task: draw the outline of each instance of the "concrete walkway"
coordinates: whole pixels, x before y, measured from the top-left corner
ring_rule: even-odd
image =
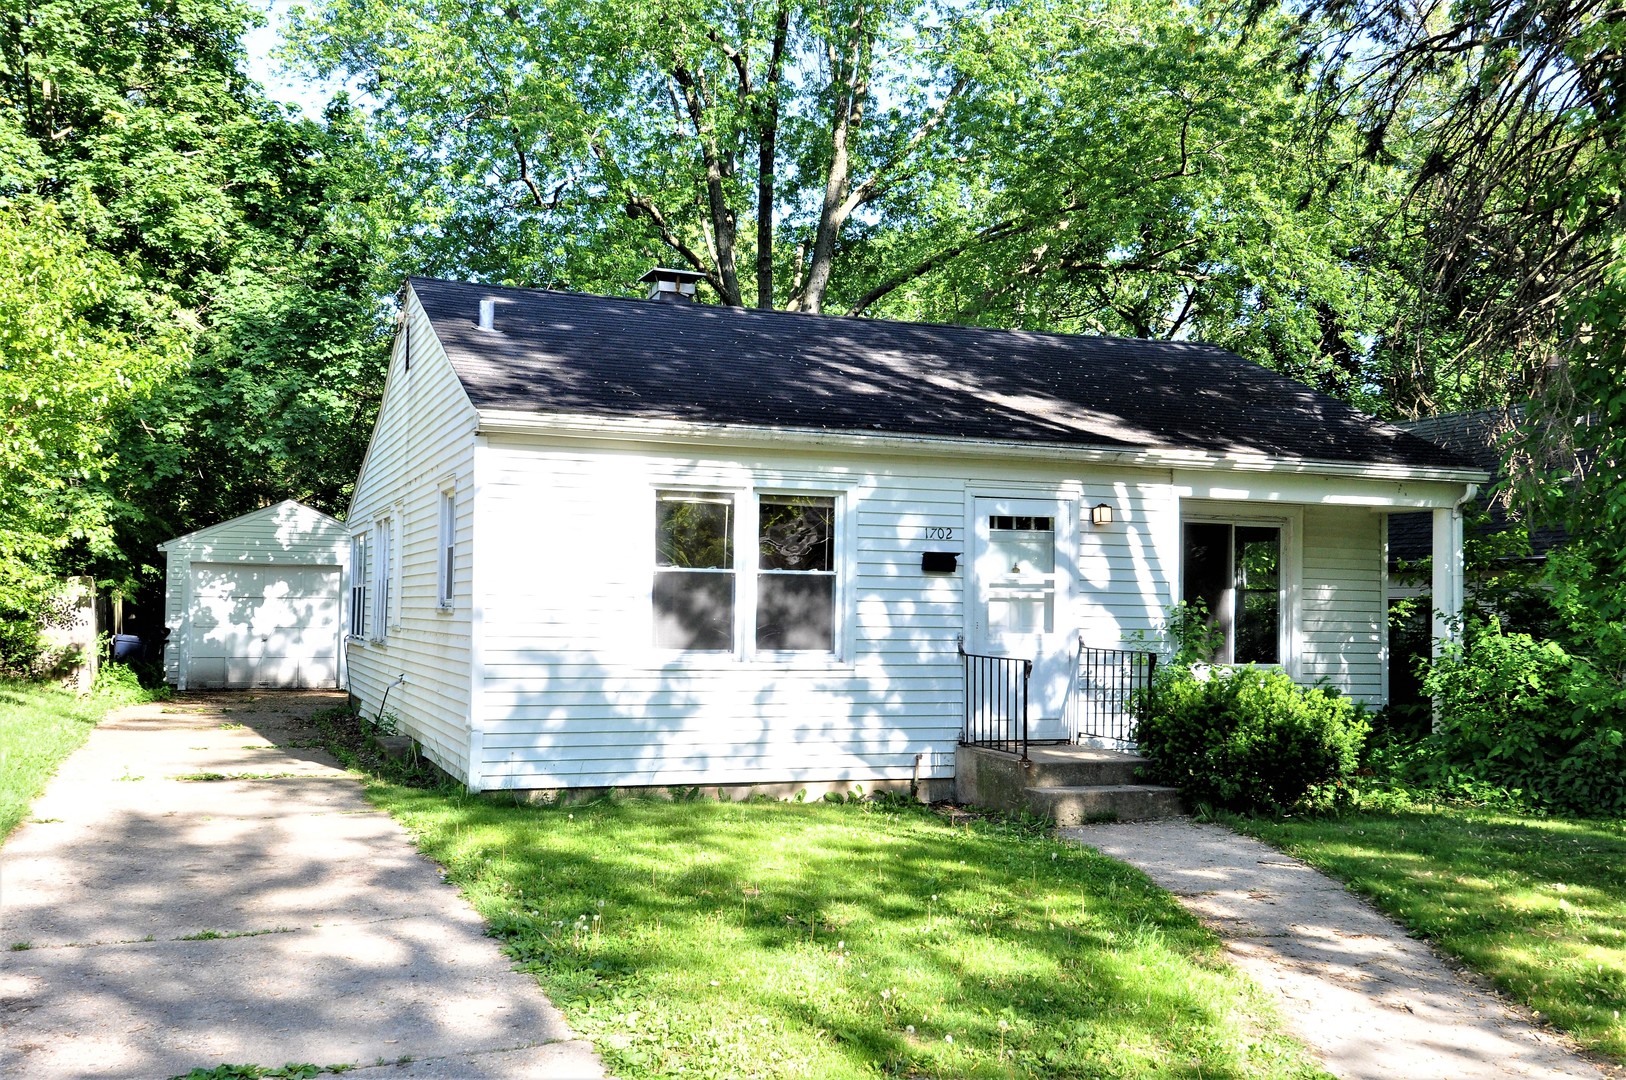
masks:
[[[289,1062],[360,1066],[355,1077],[561,1078],[602,1077],[601,1065],[527,977],[513,972],[480,920],[394,822],[367,803],[357,783],[320,752],[287,746],[308,734],[303,718],[341,695],[309,693],[184,695],[176,702],[128,709],[102,724],[62,768],[28,820],[0,850],[0,950],[0,1039],[0,1077],[167,1077],[228,1062],[276,1067]],[[177,778],[208,772],[234,778],[210,782]]]
[[[1217,826],[1178,821],[1095,825],[1059,830],[1060,834],[1141,869],[1223,937],[1232,961],[1280,999],[1288,1028],[1319,1055],[1328,1070],[1344,1080],[1600,1080],[1605,1074],[1445,963],[1427,947],[1333,880],[1264,844]]]

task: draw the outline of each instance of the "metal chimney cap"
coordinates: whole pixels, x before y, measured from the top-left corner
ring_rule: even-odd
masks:
[[[479,304],[479,316],[478,323],[479,329],[489,331],[494,329],[494,319],[495,299],[480,299]]]
[[[675,268],[657,267],[647,272],[638,279],[638,283],[652,283],[664,280],[676,282],[693,284],[706,280],[706,275],[700,272]]]

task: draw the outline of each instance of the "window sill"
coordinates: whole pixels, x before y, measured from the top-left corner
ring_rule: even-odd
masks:
[[[731,653],[670,653],[647,655],[642,665],[646,670],[675,672],[706,671],[724,672],[729,671],[771,672],[800,671],[849,673],[855,670],[855,663],[832,654],[801,655],[789,653],[779,653],[759,655],[750,659],[743,659]]]

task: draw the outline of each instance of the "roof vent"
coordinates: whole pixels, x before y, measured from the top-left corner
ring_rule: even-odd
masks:
[[[705,280],[705,274],[681,269],[658,267],[644,274],[638,281],[649,285],[648,300],[672,303],[694,303],[698,282]]]
[[[479,303],[479,316],[478,323],[479,329],[487,331],[494,330],[494,313],[495,303],[494,299],[481,299]]]

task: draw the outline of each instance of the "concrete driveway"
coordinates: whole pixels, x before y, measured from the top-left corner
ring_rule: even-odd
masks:
[[[200,694],[125,710],[103,723],[63,767],[26,822],[0,850],[0,962],[0,1076],[165,1078],[228,1062],[275,1067],[290,1062],[358,1066],[357,1076],[494,1078],[603,1076],[600,1064],[527,977],[513,972],[476,915],[393,821],[366,802],[358,783],[321,752],[288,745],[308,737],[307,715],[343,699],[335,693]]]

